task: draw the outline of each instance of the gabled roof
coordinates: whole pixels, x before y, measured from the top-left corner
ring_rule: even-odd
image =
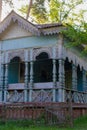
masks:
[[[39,34],[45,35],[56,34],[60,32],[62,28],[63,30],[64,28],[61,23],[46,24],[38,25],[33,24],[16,13],[17,12],[11,11],[7,17],[0,23],[0,34],[5,31],[10,24],[12,23],[10,22],[17,22],[19,26],[20,26],[25,29],[25,30],[30,32],[35,35],[41,35]]]
[[[11,23],[12,22],[17,22],[19,26],[20,26],[25,29],[25,30],[30,32],[36,35],[40,35],[40,33],[38,29],[35,25],[31,23],[27,20],[22,17],[15,12],[13,11],[11,11],[7,17],[0,23],[0,34],[6,30],[4,29],[8,29],[7,28]]]

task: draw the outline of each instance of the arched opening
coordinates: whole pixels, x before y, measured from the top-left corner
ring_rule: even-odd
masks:
[[[71,89],[72,87],[72,64],[73,63],[69,62],[68,58],[66,58],[65,63],[65,87]]]
[[[43,52],[39,54],[36,58],[36,60],[34,64],[34,81],[35,83],[44,82],[52,82],[52,60],[50,59],[49,58],[48,54],[45,52]]]
[[[23,83],[24,81],[24,74],[25,66],[23,61],[22,63],[19,57],[15,57],[10,61],[9,65],[8,78],[8,83]]]
[[[80,70],[80,66],[78,66],[77,69],[77,90],[79,91],[83,91],[82,76],[82,70]]]

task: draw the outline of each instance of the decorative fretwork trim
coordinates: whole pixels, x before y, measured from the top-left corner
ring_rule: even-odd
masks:
[[[22,60],[20,61],[25,61],[24,52],[24,50],[19,51],[18,49],[17,51],[13,51],[8,53],[8,62],[10,62],[14,57],[18,57]]]
[[[34,55],[33,53],[34,59],[35,61],[36,59],[36,58],[40,53],[45,52],[48,54],[50,60],[51,57],[52,59],[52,48],[50,47],[46,47],[42,48],[34,49]]]

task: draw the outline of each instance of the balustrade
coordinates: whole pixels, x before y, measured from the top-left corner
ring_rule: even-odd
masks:
[[[53,94],[53,89],[55,89],[56,93],[56,98],[58,103],[60,101],[57,99],[61,98],[58,96],[60,96],[59,94],[60,88],[45,88],[41,89],[37,88],[32,88],[32,93],[31,97],[32,95],[31,99],[32,97],[32,102],[53,102],[53,97],[54,99]],[[64,99],[65,97],[65,102],[67,102],[71,99],[72,102],[77,103],[87,103],[87,92],[80,92],[76,90],[77,91],[68,89],[62,88],[61,87],[62,91],[66,92],[65,93],[65,95]],[[7,102],[24,102],[24,93],[25,87],[24,89],[20,91],[21,90],[17,90],[9,91],[7,89],[6,94],[7,92],[7,96],[6,99],[7,97]],[[26,90],[28,91],[28,94],[30,94],[30,89]]]

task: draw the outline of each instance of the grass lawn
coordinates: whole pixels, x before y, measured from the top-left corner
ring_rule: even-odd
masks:
[[[87,130],[87,115],[86,117],[82,117],[74,121],[74,127],[72,128],[66,127],[66,128],[55,126],[47,126],[43,125],[37,126],[33,124],[32,123],[32,122],[24,120],[25,121],[9,121],[5,123],[0,123],[0,130]]]

